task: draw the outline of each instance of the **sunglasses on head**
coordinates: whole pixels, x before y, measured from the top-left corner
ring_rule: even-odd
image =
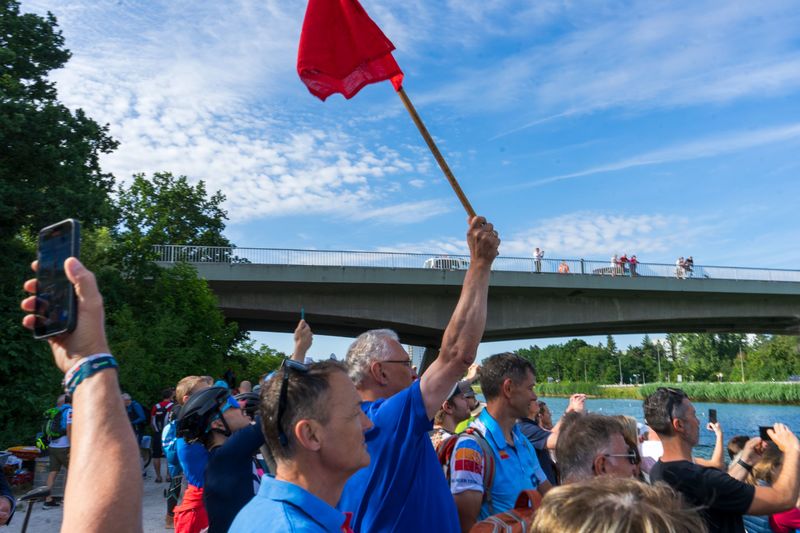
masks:
[[[688,397],[683,391],[669,387],[660,387],[659,390],[663,390],[668,393],[667,406],[667,412],[671,423],[674,418],[673,411],[676,405],[680,405],[684,399]]]
[[[631,465],[637,465],[641,463],[641,459],[637,449],[635,448],[629,448],[628,454],[603,454],[604,457],[623,457],[627,458]]]
[[[281,446],[286,447],[288,444],[288,437],[284,431],[282,426],[281,421],[286,409],[288,387],[290,370],[294,371],[300,374],[306,374],[309,370],[308,366],[299,362],[287,359],[283,361],[281,368],[283,375],[279,398],[278,411],[276,421],[278,432],[278,438]]]

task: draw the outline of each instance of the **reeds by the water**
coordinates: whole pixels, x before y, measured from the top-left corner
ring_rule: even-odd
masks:
[[[692,401],[701,402],[757,403],[774,404],[800,404],[800,383],[780,383],[762,382],[740,383],[654,383],[637,387],[601,386],[595,383],[575,382],[561,382],[557,383],[537,383],[536,391],[541,396],[568,396],[575,393],[585,393],[594,397],[614,399],[642,399],[651,393],[659,386],[678,387],[685,391]]]

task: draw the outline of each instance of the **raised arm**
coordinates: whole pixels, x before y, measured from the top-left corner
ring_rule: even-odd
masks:
[[[116,371],[108,369],[94,373],[79,384],[73,394],[73,412],[69,474],[66,488],[62,532],[142,532],[142,481],[138,458],[138,447],[123,404]],[[78,301],[78,313],[77,327],[73,333],[48,339],[57,367],[64,372],[87,356],[98,354],[108,354],[109,350],[105,335],[103,303],[93,274],[74,258],[69,258],[65,263],[66,277],[74,284]],[[35,295],[22,301],[23,311],[35,313]],[[23,318],[23,325],[31,330],[36,319],[32,313]],[[37,280],[25,282],[25,291],[35,293]],[[119,487],[124,487],[124,497],[119,497]],[[102,461],[98,459],[98,450],[102,451]]]
[[[722,471],[726,471],[726,467],[723,454],[725,448],[724,443],[724,437],[722,428],[719,423],[709,423],[707,426],[708,429],[714,431],[716,436],[714,449],[711,457],[708,461],[700,458],[695,458],[695,463],[702,466],[714,468]]]
[[[420,387],[428,415],[431,420],[457,381],[462,377],[475,360],[477,349],[483,335],[486,323],[488,288],[492,262],[498,254],[500,239],[492,224],[488,223],[484,217],[471,217],[467,238],[470,251],[470,265],[466,273],[459,300],[444,333],[439,355],[422,377]]]
[[[784,460],[782,469],[778,478],[771,487],[765,487],[759,486],[755,488],[755,495],[747,514],[756,515],[772,514],[788,510],[795,506],[800,490],[800,479],[798,475],[798,468],[800,464],[800,443],[795,435],[784,424],[776,423],[773,429],[768,430],[769,436],[784,454]]]
[[[304,363],[307,352],[312,344],[313,340],[313,335],[310,327],[304,319],[301,319],[296,328],[294,334],[294,350],[291,359],[300,363]]]
[[[565,414],[571,412],[585,412],[585,406],[586,394],[579,393],[571,395],[568,406],[565,411]],[[563,419],[563,415],[550,431],[550,434],[547,440],[546,447],[551,450],[555,450],[559,433],[561,428],[561,422]]]

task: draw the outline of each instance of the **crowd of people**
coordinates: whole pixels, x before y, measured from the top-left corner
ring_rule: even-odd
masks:
[[[627,253],[620,255],[614,254],[611,259],[610,263],[612,276],[621,275],[629,275],[633,277],[637,276],[637,269],[639,262],[635,254],[628,258]]]
[[[345,361],[303,362],[312,339],[310,327],[302,320],[295,332],[295,352],[277,371],[261,378],[255,388],[232,391],[228,383],[205,376],[186,376],[175,385],[173,407],[171,395],[158,404],[167,412],[152,429],[161,431],[160,447],[166,457],[172,497],[167,503],[167,525],[182,533],[290,531],[359,532],[466,532],[488,520],[523,521],[523,530],[540,533],[654,531],[687,532],[744,531],[745,517],[769,516],[780,526],[782,513],[798,513],[800,442],[787,427],[777,422],[768,432],[769,444],[756,437],[739,444],[741,452],[729,467],[715,455],[706,463],[693,456],[701,428],[693,404],[680,389],[659,388],[644,401],[645,432],[633,420],[587,412],[585,395],[576,394],[556,424],[535,393],[536,371],[530,361],[512,353],[495,354],[475,366],[477,349],[486,325],[489,277],[500,241],[498,232],[480,216],[470,219],[467,237],[471,258],[458,302],[443,334],[438,356],[420,377],[395,332],[384,328],[362,333],[349,347]],[[105,338],[102,300],[92,273],[73,257],[64,266],[79,299],[77,327],[73,333],[49,339],[56,365],[65,373],[66,390],[72,395],[69,467],[62,531],[142,531],[142,480],[134,421],[141,424],[136,407],[128,410],[117,380],[116,364]],[[660,443],[660,457],[643,462],[644,436]],[[25,327],[33,327],[34,296],[23,301]],[[486,403],[479,403],[472,384],[478,382]],[[746,482],[756,472],[765,472],[756,482]],[[24,289],[35,293],[34,279]],[[182,478],[187,488],[179,497]]]
[[[694,264],[693,257],[689,256],[685,258],[681,256],[676,261],[676,277],[679,279],[683,279],[694,276]]]
[[[620,255],[615,253],[610,259],[609,264],[607,268],[593,270],[594,273],[610,274],[612,276],[626,276],[635,277],[639,275],[638,270],[640,262],[635,254],[629,257],[625,252]],[[675,261],[675,276],[679,279],[683,279],[690,278],[695,276],[695,269],[693,257],[689,256],[685,258],[682,256]],[[544,250],[537,247],[533,250],[534,268],[534,272],[538,273],[542,273],[542,262],[544,259]],[[570,274],[571,270],[568,261],[561,259],[556,268],[557,273],[562,274]],[[580,273],[583,273],[583,266],[584,260],[580,259],[581,266]]]

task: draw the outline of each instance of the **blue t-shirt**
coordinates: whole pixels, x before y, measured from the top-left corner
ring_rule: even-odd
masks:
[[[228,533],[261,533],[265,531],[308,533],[341,533],[349,517],[301,487],[291,483],[264,476],[258,492],[237,515]]]
[[[547,441],[552,433],[551,431],[541,428],[536,421],[528,418],[523,418],[518,421],[518,426],[520,430],[533,446],[541,467],[551,484],[554,486],[558,485],[558,481],[555,466],[547,446]]]
[[[368,450],[371,460],[370,465],[356,472],[347,482],[337,509],[353,513],[353,529],[358,532],[375,533],[390,531],[421,533],[427,531],[459,533],[460,529],[456,508],[428,434],[432,427],[432,421],[428,418],[418,380],[412,385],[387,399],[362,403],[362,408],[374,425],[365,435]]]
[[[178,438],[176,443],[178,458],[188,483],[198,488],[202,488],[204,484],[205,470],[208,460],[208,453],[205,447],[201,444],[197,443],[187,444],[183,438]]]
[[[502,428],[489,413],[487,408],[469,425],[480,431],[493,451],[495,472],[491,488],[491,507],[489,501],[483,501],[478,519],[482,520],[491,515],[507,511],[513,508],[519,493],[523,490],[535,489],[542,483],[548,481],[539,463],[532,445],[515,424],[512,430],[513,445],[507,443]],[[451,490],[454,495],[469,490],[484,493],[483,482],[485,461],[480,444],[468,435],[462,435],[456,443],[450,465],[451,481]]]

